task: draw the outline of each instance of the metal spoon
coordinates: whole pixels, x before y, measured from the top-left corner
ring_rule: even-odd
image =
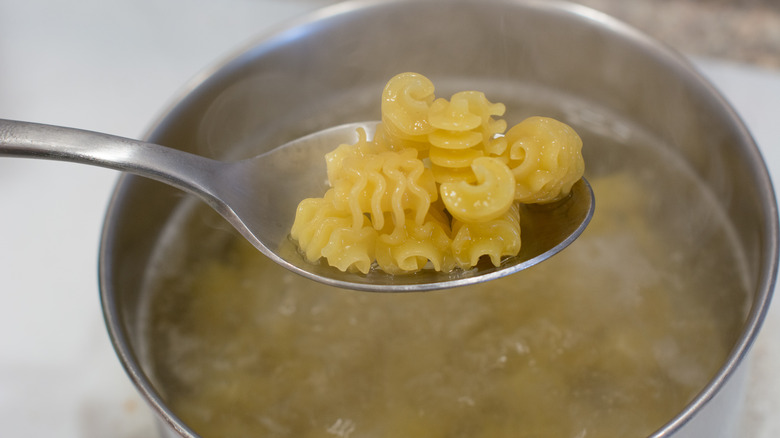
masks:
[[[304,198],[320,196],[328,189],[324,155],[342,143],[353,143],[358,140],[356,129],[361,126],[369,133],[375,132],[376,122],[353,123],[324,130],[293,141],[253,158],[235,162],[222,162],[155,144],[89,131],[16,121],[0,120],[0,156],[38,158],[81,163],[114,169],[157,180],[198,196],[218,212],[261,252],[287,269],[314,280],[336,287],[379,292],[405,292],[434,290],[477,283],[498,278],[523,270],[552,256],[573,242],[584,230],[593,215],[594,199],[590,185],[583,179],[575,184],[569,197],[554,204],[525,206],[521,209],[522,247],[518,256],[507,258],[498,268],[487,262],[467,271],[439,272],[428,270],[406,275],[390,275],[374,269],[368,275],[342,272],[323,263],[315,264],[306,261],[288,237],[298,202]]]

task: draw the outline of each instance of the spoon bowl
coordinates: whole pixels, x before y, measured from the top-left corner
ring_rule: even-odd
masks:
[[[472,269],[441,272],[426,269],[413,274],[395,275],[372,269],[367,275],[341,271],[324,263],[307,262],[289,236],[298,203],[305,198],[322,195],[328,186],[324,155],[342,143],[356,143],[358,127],[372,134],[378,122],[361,122],[342,125],[307,135],[252,158],[233,162],[219,161],[158,145],[96,132],[25,122],[0,120],[0,156],[7,156],[59,160],[105,167],[157,180],[198,196],[218,212],[255,247],[278,264],[305,277],[336,287],[377,292],[403,292],[426,291],[462,286],[495,279],[520,271],[543,261],[565,248],[584,231],[594,212],[594,197],[590,186],[584,178],[574,184],[570,196],[553,204],[539,205],[522,205],[520,219],[523,235],[522,249],[517,256],[507,258],[497,267],[484,260]]]

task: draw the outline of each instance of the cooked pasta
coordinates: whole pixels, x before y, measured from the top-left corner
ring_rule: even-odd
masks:
[[[482,222],[462,222],[458,220],[453,220],[453,231],[454,237],[452,243],[453,254],[458,266],[466,268],[476,265],[480,257],[488,256],[494,265],[498,265],[504,256],[516,255],[520,249],[521,242],[519,218],[519,207],[518,203],[513,203],[508,210],[496,219]]]
[[[567,125],[554,119],[541,117],[530,117],[512,128],[505,134],[508,145],[505,156],[516,180],[516,190],[515,199],[522,203],[546,203],[555,201],[568,194],[572,186],[583,176],[584,164],[581,153],[582,141],[575,131]]]
[[[360,131],[360,140],[354,145],[343,145],[326,155],[329,181],[335,193],[334,200],[334,207],[341,211],[350,211],[355,229],[363,225],[364,212],[369,214],[374,228],[378,230],[385,228],[385,213],[390,213],[394,223],[401,227],[406,219],[407,213],[411,213],[418,225],[422,224],[431,203],[436,200],[438,195],[432,172],[426,168],[414,149],[406,149],[399,151],[388,150],[366,140],[365,132]]]
[[[381,107],[382,121],[385,129],[389,135],[405,143],[401,147],[413,147],[423,151],[427,150],[427,135],[434,130],[428,120],[430,106],[434,99],[434,84],[425,76],[415,73],[402,73],[390,79],[383,90]]]
[[[343,271],[352,270],[368,273],[375,257],[376,231],[371,227],[367,217],[358,227],[354,226],[353,218],[349,212],[337,209],[333,201],[335,193],[331,188],[323,198],[309,198],[302,201],[298,207],[295,220],[291,232],[291,236],[296,239],[307,260],[315,262],[321,258],[325,258],[329,264]]]
[[[429,268],[441,271],[472,268],[484,257],[498,267],[503,257],[518,255],[521,246],[519,203],[548,203],[565,197],[584,171],[580,138],[567,124],[544,117],[532,117],[506,131],[507,123],[502,118],[506,107],[501,103],[491,103],[482,92],[464,91],[453,94],[449,99],[435,97],[433,83],[425,76],[415,73],[402,73],[390,79],[383,90],[381,107],[382,117],[372,140],[360,129],[358,143],[340,145],[325,157],[330,188],[324,197],[304,200],[299,206],[291,234],[308,260],[314,262],[322,258],[340,270],[366,273],[374,266],[393,275]]]
[[[472,160],[491,154],[498,155],[505,149],[500,146],[504,143],[503,139],[495,139],[496,134],[502,133],[506,128],[506,124],[503,120],[497,121],[491,117],[504,115],[505,107],[502,103],[490,103],[482,92],[465,91],[454,94],[449,101],[442,98],[437,99],[431,104],[428,117],[430,125],[436,129],[427,136],[430,146],[430,160],[437,183],[465,182],[472,183],[477,179],[471,167]]]
[[[515,192],[515,178],[510,168],[496,157],[479,157],[472,161],[471,166],[477,181],[475,185],[462,181],[441,183],[440,188],[442,200],[450,214],[456,219],[466,222],[482,222],[489,221],[503,215],[513,205]]]
[[[444,214],[436,216],[432,210],[431,214],[427,215],[423,224],[419,224],[412,218],[406,218],[402,226],[394,226],[392,232],[379,235],[376,242],[376,258],[377,266],[385,272],[393,274],[418,271],[423,268],[430,262],[435,270],[442,271],[451,270],[454,266],[454,261],[451,250],[450,227],[449,221]]]

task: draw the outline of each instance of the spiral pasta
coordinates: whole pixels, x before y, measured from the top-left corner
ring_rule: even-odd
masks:
[[[422,270],[429,262],[436,271],[449,271],[454,267],[455,261],[451,254],[451,233],[449,220],[443,215],[428,214],[423,223],[419,225],[412,217],[407,217],[402,226],[394,226],[392,232],[379,234],[376,244],[376,261],[379,268],[388,273],[395,274]]]
[[[434,99],[434,85],[429,79],[422,75],[415,73],[402,73],[390,79],[383,90],[381,108],[383,127],[383,137],[390,140],[390,145],[399,148],[414,148],[425,154],[428,148],[427,135],[434,130],[428,120],[429,109]]]
[[[302,201],[297,208],[295,220],[291,230],[291,237],[297,241],[307,260],[314,263],[321,258],[325,258],[329,264],[343,271],[359,271],[367,274],[375,258],[375,245],[377,234],[366,217],[359,226],[355,227],[350,212],[341,210],[335,207],[334,199],[335,193],[332,189],[327,191],[323,198],[309,198]]]
[[[519,207],[518,203],[513,203],[510,208],[499,217],[490,221],[468,223],[457,220],[453,221],[453,231],[454,237],[452,243],[453,255],[459,267],[467,268],[476,265],[480,257],[488,256],[493,264],[498,266],[502,257],[515,255],[520,251],[521,241],[519,215]]]
[[[352,214],[354,228],[359,228],[363,222],[364,214],[369,214],[374,228],[378,230],[384,228],[385,214],[390,212],[394,223],[400,226],[404,223],[407,212],[411,212],[417,224],[422,224],[431,203],[437,199],[438,194],[431,170],[426,168],[414,149],[406,149],[398,151],[389,150],[375,143],[366,141],[366,133],[361,130],[359,134],[359,141],[354,145],[342,145],[332,152],[326,155],[329,181],[335,194],[334,198],[334,206],[341,211],[348,211]]]
[[[429,268],[441,271],[472,268],[484,257],[498,267],[503,257],[517,255],[521,248],[519,203],[546,203],[565,197],[584,171],[580,138],[569,126],[550,118],[532,117],[506,131],[504,104],[490,102],[482,92],[464,91],[453,94],[450,99],[436,98],[432,81],[418,73],[402,73],[389,80],[382,93],[382,119],[372,140],[361,129],[356,144],[339,146],[325,156],[330,188],[322,198],[311,198],[300,202],[291,233],[307,260],[314,262],[321,259],[341,270],[366,273],[374,266],[390,274],[401,274]]]
[[[496,218],[504,214],[513,204],[515,192],[515,178],[509,167],[496,157],[480,157],[473,160],[470,166],[475,175],[476,183],[472,184],[465,181],[445,182],[440,185],[440,189],[442,200],[448,211],[454,218],[466,222],[485,222]]]
[[[430,124],[435,130],[428,134],[431,166],[438,183],[463,181],[469,183],[474,182],[476,178],[470,166],[473,160],[491,153],[496,156],[495,150],[502,152],[503,139],[498,140],[494,139],[495,135],[503,132],[506,128],[506,122],[493,120],[492,116],[502,116],[506,107],[502,104],[489,102],[482,92],[466,91],[454,94],[449,101],[442,98],[436,99],[430,106],[428,119]]]
[[[554,119],[541,117],[531,117],[511,128],[505,135],[508,146],[504,155],[515,177],[516,185],[515,199],[522,203],[546,203],[556,201],[569,193],[573,184],[581,178],[584,172],[584,162],[581,154],[582,140],[571,127]]]

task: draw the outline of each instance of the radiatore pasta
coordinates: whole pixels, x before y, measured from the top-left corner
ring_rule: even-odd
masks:
[[[322,259],[339,270],[367,273],[374,267],[391,274],[411,273],[427,268],[443,271],[472,268],[484,257],[498,267],[503,257],[517,255],[521,248],[519,203],[550,203],[565,197],[584,172],[581,139],[571,127],[549,117],[531,117],[507,130],[504,104],[490,102],[482,92],[464,91],[453,94],[449,99],[435,97],[433,82],[419,73],[402,73],[389,80],[383,91],[381,106],[382,119],[372,140],[360,129],[358,143],[340,145],[325,157],[330,187],[323,197],[306,199],[299,203],[291,235],[308,261],[316,262]]]

